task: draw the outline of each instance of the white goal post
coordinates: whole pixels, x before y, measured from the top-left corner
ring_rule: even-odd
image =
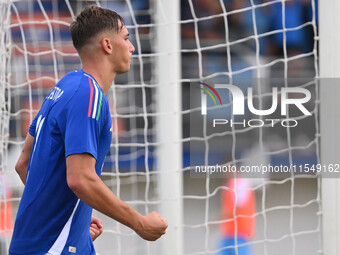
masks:
[[[339,112],[340,106],[339,102],[340,90],[340,52],[339,48],[340,42],[340,2],[336,0],[319,0],[319,47],[320,83],[320,118],[321,140],[321,164],[332,164],[340,162],[340,136],[339,132],[340,122]],[[322,178],[322,204],[323,234],[323,245],[324,255],[335,255],[340,253],[340,178]]]
[[[160,113],[157,120],[157,134],[159,143],[157,157],[157,169],[160,173],[158,178],[159,194],[159,198],[162,202],[160,205],[160,213],[167,220],[170,227],[166,235],[160,241],[160,254],[168,255],[177,254],[183,254],[183,231],[182,227],[183,215],[182,196],[183,192],[182,167],[182,119],[181,111],[182,101],[181,84],[180,79],[181,75],[180,36],[180,1],[159,0],[155,2],[157,17],[156,49],[159,54],[157,58],[156,75],[158,78],[157,108]],[[169,54],[161,54],[165,52]]]

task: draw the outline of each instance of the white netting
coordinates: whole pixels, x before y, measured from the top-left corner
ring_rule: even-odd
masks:
[[[91,3],[117,11],[123,16],[136,50],[130,72],[118,77],[108,94],[113,122],[113,140],[109,154],[105,161],[102,179],[114,193],[142,213],[158,210],[173,198],[161,197],[162,189],[167,189],[159,179],[171,172],[183,174],[183,194],[175,199],[183,202],[183,207],[175,207],[172,211],[183,210],[183,224],[169,226],[169,233],[175,233],[183,237],[184,254],[214,254],[227,248],[219,245],[225,223],[233,222],[238,208],[231,204],[231,215],[226,218],[221,215],[221,197],[223,192],[230,190],[223,179],[209,176],[190,176],[190,160],[200,159],[202,164],[207,165],[219,161],[241,165],[253,165],[265,162],[275,165],[319,162],[318,87],[313,81],[313,77],[318,77],[316,1],[312,0],[290,1],[240,0],[181,0],[181,20],[177,22],[170,21],[162,1],[143,0],[97,1],[9,1],[1,1],[1,31],[0,55],[1,59],[0,116],[1,139],[0,171],[4,172],[12,191],[12,200],[15,215],[23,188],[13,170],[29,125],[47,94],[65,73],[81,68],[79,59],[71,43],[68,27],[72,19],[84,5]],[[252,215],[256,222],[255,235],[245,240],[251,246],[252,254],[316,254],[322,251],[320,242],[321,222],[320,180],[313,174],[275,179],[267,175],[265,179],[249,179],[249,185],[236,194],[236,201],[240,201],[243,193],[248,190],[255,196],[256,211]],[[200,89],[190,91],[195,85],[189,83],[204,82],[211,85],[220,83],[237,84],[244,92],[250,83],[255,91],[257,107],[267,107],[271,97],[272,78],[282,78],[273,83],[279,87],[303,87],[312,91],[312,102],[307,106],[314,116],[306,118],[299,112],[290,111],[288,117],[301,121],[302,128],[293,129],[285,128],[272,130],[266,126],[260,128],[235,126],[217,133],[209,127],[214,107],[209,106],[207,116],[200,116]],[[106,231],[95,243],[98,254],[162,254],[159,247],[167,242],[173,245],[177,241],[164,237],[160,245],[143,241],[130,230],[102,215]],[[157,154],[160,147],[168,145],[158,141],[160,121],[166,121],[166,117],[171,114],[183,116],[183,137],[167,144],[181,144],[183,167],[178,169],[158,169]],[[157,96],[157,89],[165,84],[159,74],[159,58],[180,54],[182,75],[169,82],[171,86],[180,86],[182,93],[182,112],[171,112],[171,102]],[[168,29],[167,25],[179,25],[181,32],[181,49],[169,48],[160,52],[156,44],[159,28]],[[159,106],[162,102],[170,104],[169,111],[161,112]],[[223,100],[223,108],[230,112],[230,99]],[[171,189],[182,188],[182,183],[169,183]],[[229,247],[237,254],[243,254],[230,243]],[[190,150],[190,143],[196,144],[197,150]],[[242,236],[238,232],[231,239]],[[171,46],[174,42],[164,40]],[[7,245],[10,237],[6,235]],[[305,130],[306,124],[311,129]]]
[[[286,117],[299,121],[300,128],[271,128],[268,122],[261,128],[255,128],[240,124],[234,125],[229,128],[216,131],[211,125],[213,118],[226,119],[240,123],[240,119],[230,114],[230,99],[223,101],[223,108],[228,111],[217,112],[222,107],[210,106],[206,117],[198,116],[200,112],[199,102],[191,106],[198,114],[191,118],[191,140],[196,144],[192,146],[191,156],[195,156],[195,152],[200,153],[204,159],[194,159],[197,165],[231,164],[236,166],[275,165],[298,165],[302,162],[312,164],[319,162],[318,86],[312,79],[318,77],[317,42],[314,38],[317,32],[316,19],[316,7],[314,1],[232,1],[229,9],[220,0],[219,14],[198,16],[197,9],[193,1],[188,1],[190,5],[187,23],[192,24],[194,31],[192,38],[195,42],[193,49],[185,49],[189,53],[198,54],[198,74],[184,81],[202,81],[208,84],[235,84],[245,92],[248,87],[252,87],[256,92],[256,106],[260,109],[270,109],[271,87],[303,87],[312,91],[313,97],[309,110],[313,113],[313,117],[307,117],[291,110]],[[190,254],[210,254],[230,248],[236,253],[245,254],[242,248],[235,250],[233,242],[241,244],[242,240],[235,240],[242,236],[251,244],[254,254],[316,254],[321,251],[320,239],[321,225],[320,180],[313,175],[293,176],[289,175],[278,180],[272,179],[276,175],[266,176],[263,180],[249,179],[249,185],[236,191],[236,201],[242,202],[242,192],[256,192],[256,212],[240,212],[238,208],[229,202],[231,216],[224,220],[213,209],[214,199],[225,190],[230,190],[230,186],[223,186],[208,174],[205,180],[205,196],[184,196],[184,199],[202,201],[205,205],[203,220],[186,226],[195,230],[201,229],[204,240],[197,249],[193,248]],[[229,235],[230,240],[219,246],[214,243],[216,232],[215,226],[231,222],[238,224],[233,218],[244,218],[251,215],[256,219],[256,233],[254,238],[247,238],[242,232]],[[218,29],[218,18],[224,23],[225,36],[216,36],[212,46],[209,39],[203,46],[202,23],[210,21],[205,26],[206,37],[215,37],[210,34]],[[298,18],[299,8],[309,8],[309,19]],[[309,47],[301,45],[296,38],[305,38],[308,34]],[[314,191],[308,195],[304,190],[310,184]],[[198,90],[191,94],[191,98],[200,98]],[[245,119],[255,119],[254,115],[248,113]],[[274,17],[266,18],[265,12],[270,12]],[[314,243],[313,247],[306,247],[305,243]],[[277,113],[274,118],[283,119]],[[215,8],[206,5],[207,10]],[[209,73],[212,65],[215,70]],[[199,131],[197,126],[204,126]],[[216,155],[224,153],[217,159]],[[187,66],[193,65],[188,61]],[[224,64],[215,64],[219,61]]]

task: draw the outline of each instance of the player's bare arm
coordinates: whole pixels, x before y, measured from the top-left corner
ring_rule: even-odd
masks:
[[[167,223],[156,211],[144,216],[140,214],[130,206],[115,196],[108,187],[104,184],[95,171],[95,166],[96,160],[89,154],[75,154],[67,157],[66,161],[67,173],[67,182],[71,190],[84,202],[90,206],[110,217],[131,228],[132,229],[145,240],[154,241],[161,237],[166,231]]]
[[[15,169],[19,176],[24,185],[26,181],[27,167],[28,169],[28,167],[30,155],[34,140],[34,137],[28,133],[26,137],[22,151],[20,156],[15,166]]]

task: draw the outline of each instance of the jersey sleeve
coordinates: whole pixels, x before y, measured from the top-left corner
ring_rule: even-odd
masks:
[[[104,121],[100,113],[101,108],[103,93],[100,88],[95,85],[92,81],[85,80],[85,82],[81,85],[67,104],[63,116],[61,116],[62,127],[62,133],[64,133],[65,151],[65,157],[66,157],[72,154],[77,154],[88,153],[97,159],[98,153],[98,146],[101,132]]]
[[[33,120],[30,126],[28,131],[30,135],[33,135],[31,136],[35,137],[36,127],[37,119],[39,114],[37,114]]]

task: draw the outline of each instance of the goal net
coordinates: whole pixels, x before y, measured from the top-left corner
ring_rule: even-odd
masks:
[[[0,133],[0,249],[7,249],[11,238],[13,223],[24,187],[15,173],[14,168],[30,124],[48,93],[67,72],[82,68],[79,59],[72,45],[68,25],[81,9],[88,4],[95,4],[115,11],[122,15],[136,49],[129,72],[118,76],[108,94],[113,126],[113,138],[110,150],[103,167],[102,180],[116,195],[143,214],[156,210],[170,222],[167,234],[155,243],[145,242],[131,230],[94,210],[95,215],[103,219],[105,231],[94,243],[98,254],[317,254],[323,253],[322,238],[321,174],[323,170],[320,159],[319,93],[318,28],[318,1],[258,0],[188,0],[176,1],[154,0],[77,1],[67,0],[36,1],[2,0],[0,4],[1,19],[0,34]]]

